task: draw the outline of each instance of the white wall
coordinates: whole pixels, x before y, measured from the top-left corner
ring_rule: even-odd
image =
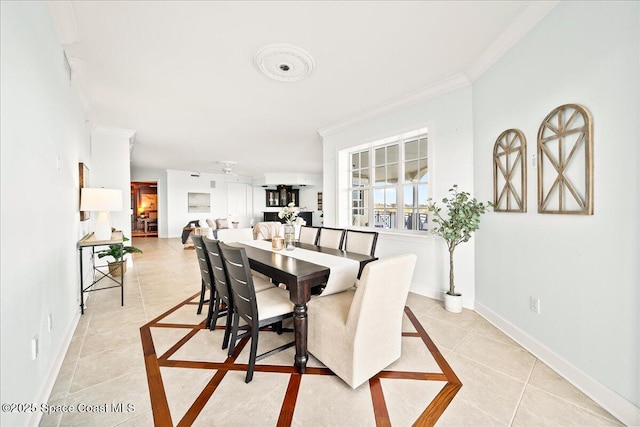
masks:
[[[124,236],[131,238],[131,217],[130,156],[130,144],[135,132],[121,129],[100,126],[93,130],[91,136],[91,154],[92,162],[90,168],[90,187],[114,189],[122,190],[123,206],[122,211],[110,213],[113,228],[123,231]],[[97,214],[93,214],[91,220],[95,221]]]
[[[338,151],[344,149],[428,126],[429,141],[433,146],[434,166],[431,172],[433,197],[440,200],[452,185],[457,183],[462,190],[471,191],[473,187],[473,159],[471,97],[471,85],[416,104],[353,127],[323,137],[323,183],[324,225],[348,227],[347,220],[339,216],[338,201],[348,207],[348,192],[343,188],[339,189],[337,163]],[[441,298],[444,291],[448,289],[448,254],[443,240],[433,236],[419,236],[407,234],[380,232],[376,253],[380,258],[406,252],[412,252],[419,256],[413,279],[411,290],[420,294]],[[456,249],[455,258],[456,289],[463,294],[465,307],[474,308],[474,259],[473,252],[474,238],[472,240]]]
[[[562,2],[524,38],[473,84],[475,193],[482,199],[492,198],[492,149],[498,134],[511,127],[522,129],[527,139],[529,161],[527,214],[492,213],[486,216],[476,240],[476,300],[484,313],[500,318],[549,351],[549,355],[559,365],[566,361],[577,371],[605,386],[637,407],[640,403],[639,313],[640,309],[638,267],[639,254],[638,203],[639,118],[640,3],[636,2]],[[537,130],[543,118],[554,108],[565,103],[580,103],[590,110],[594,121],[594,139],[595,215],[538,215],[536,195],[536,168],[531,166],[531,156],[535,153]],[[530,295],[541,299],[541,314],[534,314],[528,307]],[[572,379],[581,382],[579,374]]]
[[[184,226],[191,220],[207,219],[228,218],[230,213],[228,205],[228,182],[249,184],[251,179],[240,177],[231,177],[221,174],[202,173],[197,177],[190,176],[193,172],[172,170],[167,170],[167,218],[168,237],[180,237]],[[211,210],[207,213],[188,213],[188,196],[188,192],[203,193],[211,193]],[[211,180],[216,182],[215,188],[211,188]],[[242,224],[243,227],[249,224]]]
[[[1,82],[0,101],[1,216],[0,314],[1,318],[1,394],[3,403],[42,403],[47,398],[79,316],[79,276],[77,242],[89,229],[89,221],[80,222],[78,162],[92,163],[89,157],[89,135],[81,105],[63,67],[63,52],[58,42],[46,4],[39,2],[4,2],[0,3]],[[24,425],[38,420],[40,413],[3,412],[0,416],[1,425]],[[31,339],[39,336],[39,357],[31,361]],[[47,317],[51,313],[53,329],[48,331]]]

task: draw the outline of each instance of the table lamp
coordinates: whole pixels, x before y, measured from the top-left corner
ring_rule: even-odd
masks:
[[[94,236],[96,240],[110,240],[111,236],[111,226],[110,211],[121,211],[123,207],[122,190],[99,188],[81,188],[81,196],[80,211],[94,211],[99,212],[96,222]]]

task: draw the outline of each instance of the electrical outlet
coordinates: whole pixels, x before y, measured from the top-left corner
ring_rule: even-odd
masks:
[[[534,296],[530,297],[530,309],[537,314],[540,314],[540,302],[539,298],[533,297]]]
[[[31,356],[32,360],[36,360],[38,356],[39,350],[39,341],[38,336],[35,336],[31,341]]]

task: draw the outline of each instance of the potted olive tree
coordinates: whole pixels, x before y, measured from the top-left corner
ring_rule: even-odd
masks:
[[[449,191],[449,197],[443,198],[442,202],[448,211],[444,217],[441,209],[432,199],[428,199],[428,210],[433,213],[432,218],[433,225],[432,232],[444,238],[447,244],[449,255],[449,291],[444,294],[445,310],[457,313],[462,312],[462,295],[455,292],[454,273],[454,251],[459,244],[466,242],[471,239],[471,233],[478,229],[481,215],[487,212],[492,203],[484,204],[471,197],[469,193],[458,190],[458,186],[454,185]]]
[[[120,271],[120,267],[122,264],[123,268],[122,274],[126,273],[126,262],[121,262],[124,255],[132,253],[142,253],[141,249],[130,246],[126,246],[117,244],[112,244],[114,245],[109,245],[109,249],[103,250],[97,253],[99,258],[110,256],[114,259],[114,261],[108,262],[109,274],[114,277],[118,277],[121,275]],[[123,241],[127,241],[130,240],[126,237],[123,237]]]

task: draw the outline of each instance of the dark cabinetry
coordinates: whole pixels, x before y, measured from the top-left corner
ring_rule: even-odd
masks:
[[[283,223],[286,222],[278,217],[278,212],[264,212],[264,222],[279,222]],[[306,221],[306,226],[312,226],[312,212],[308,211],[301,211],[298,216],[302,218]]]
[[[265,190],[266,196],[266,207],[282,207],[286,206],[290,203],[293,203],[297,206],[299,202],[299,189],[293,189],[291,186],[279,185],[276,190],[269,189]]]

